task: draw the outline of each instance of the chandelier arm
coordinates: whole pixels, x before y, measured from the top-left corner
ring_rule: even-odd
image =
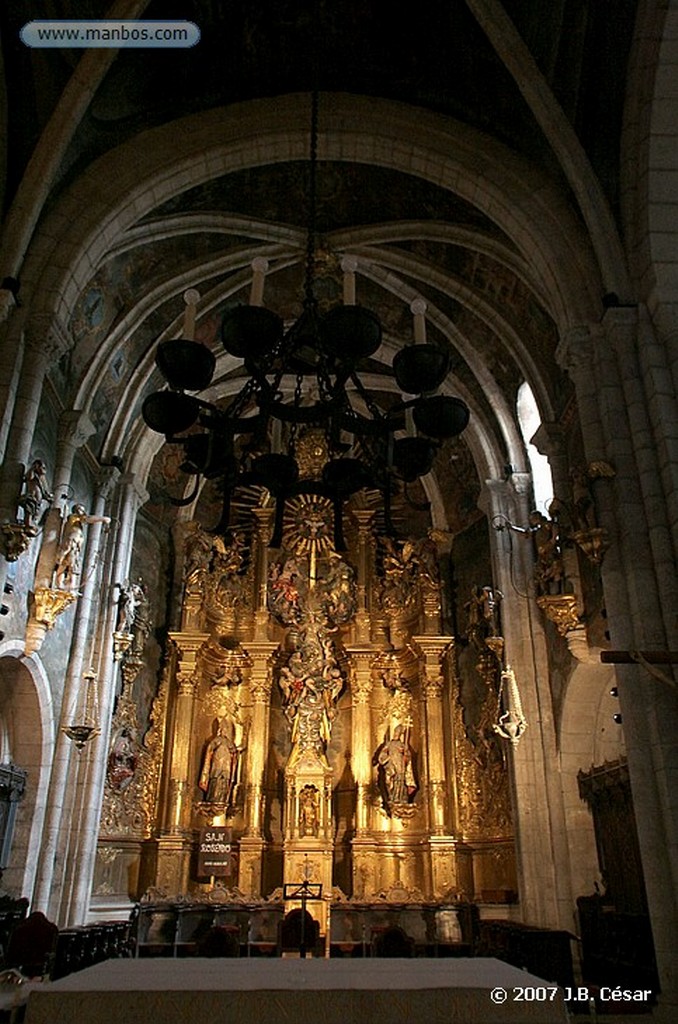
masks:
[[[197,473],[196,476],[195,484],[190,496],[182,499],[176,498],[168,494],[167,496],[172,505],[179,507],[187,507],[195,500],[198,494],[199,490],[201,474]]]
[[[316,304],[313,288],[314,279],[315,245],[317,214],[317,159],[319,94],[315,87],[311,94],[310,158],[309,162],[308,185],[308,218],[306,248],[306,263],[304,289],[305,295],[304,304],[307,309],[314,309]]]
[[[360,396],[361,396],[372,416],[377,421],[383,421],[388,419],[388,414],[383,411],[374,401],[370,396],[355,370],[351,370],[350,378]]]

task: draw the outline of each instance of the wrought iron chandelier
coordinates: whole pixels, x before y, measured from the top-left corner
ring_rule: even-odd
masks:
[[[318,93],[313,91],[311,102],[310,157],[308,165],[308,215],[303,307],[302,315],[287,329],[281,317],[262,305],[266,260],[254,260],[250,303],[227,310],[221,324],[221,341],[227,353],[242,360],[249,378],[227,407],[223,409],[197,396],[211,384],[216,366],[215,353],[193,338],[197,293],[185,293],[188,307],[183,337],[159,343],[155,361],[169,388],[146,396],[141,412],[148,427],[164,435],[166,442],[183,446],[182,471],[197,478],[190,496],[172,501],[183,506],[195,501],[202,478],[222,481],[224,506],[215,533],[228,533],[232,498],[239,487],[257,485],[267,488],[277,506],[271,547],[281,546],[285,501],[299,495],[320,495],[330,500],[334,510],[334,544],[339,551],[344,548],[342,517],[344,501],[363,488],[381,491],[387,532],[393,532],[389,505],[397,480],[409,483],[431,471],[435,453],[445,439],[460,434],[468,424],[469,410],[461,398],[436,394],[450,371],[450,351],[426,341],[425,301],[414,301],[414,342],[396,352],[391,373],[401,397],[382,409],[361,378],[361,366],[381,347],[382,327],[374,312],[355,304],[355,261],[344,258],[344,303],[321,313],[314,291],[316,249]],[[319,443],[315,461],[301,458],[302,441],[311,434]],[[271,431],[274,421],[281,423],[281,430]]]

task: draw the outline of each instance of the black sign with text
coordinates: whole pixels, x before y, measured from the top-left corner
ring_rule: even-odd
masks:
[[[198,851],[198,876],[228,877],[232,872],[233,856],[230,828],[216,826],[201,830]]]

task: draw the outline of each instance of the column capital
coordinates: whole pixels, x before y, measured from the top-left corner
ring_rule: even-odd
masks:
[[[188,661],[194,661],[198,652],[203,645],[209,638],[209,634],[201,632],[168,632],[168,639],[173,646],[177,654],[178,659],[183,662]]]
[[[112,496],[119,480],[119,471],[113,467],[106,466],[101,468],[97,474],[95,490],[95,495],[105,501],[108,501]]]
[[[270,530],[273,520],[275,509],[271,506],[258,506],[252,509],[252,515],[254,516],[259,534],[263,536],[266,532]]]
[[[58,424],[58,440],[60,444],[71,444],[75,448],[81,448],[96,431],[96,427],[85,410],[72,410],[65,410],[60,414]]]
[[[554,421],[542,422],[539,428],[531,439],[531,441],[537,449],[540,454],[549,457],[558,457],[565,454],[565,450],[566,432],[561,423]]]
[[[140,481],[135,473],[127,472],[121,474],[119,480],[120,487],[125,499],[125,501],[128,497],[134,513],[147,502],[149,498],[149,493]]]
[[[39,313],[31,315],[26,324],[24,333],[26,348],[32,354],[44,359],[46,363],[59,360],[73,345],[73,340],[68,330],[54,314]]]
[[[195,671],[188,672],[178,671],[176,675],[177,688],[179,696],[194,696],[197,691],[199,679]]]
[[[376,509],[353,509],[351,514],[358,524],[360,534],[368,533],[376,514]]]
[[[415,649],[423,659],[428,675],[434,667],[437,675],[440,666],[448,654],[454,647],[455,642],[454,637],[445,635],[432,636],[428,635],[412,636]]]
[[[595,357],[595,344],[601,333],[600,324],[582,324],[570,328],[564,332],[556,349],[556,360],[561,367],[573,376],[579,371],[590,371]]]
[[[618,358],[624,359],[628,352],[628,347],[636,342],[638,332],[639,318],[638,308],[634,306],[613,307],[605,311],[602,323],[606,338],[614,350]]]

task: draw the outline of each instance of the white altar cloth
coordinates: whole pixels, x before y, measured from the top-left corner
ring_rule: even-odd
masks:
[[[551,998],[555,986],[495,959],[483,958],[461,959],[192,959],[142,959],[112,960],[42,986],[30,994],[25,1024],[75,1024],[76,1020],[102,1024],[273,1024],[284,1019],[299,1024],[451,1024],[566,1024],[567,1016],[561,989]],[[507,994],[504,1003],[491,999],[491,991],[503,988]],[[517,998],[527,992],[528,999]]]

